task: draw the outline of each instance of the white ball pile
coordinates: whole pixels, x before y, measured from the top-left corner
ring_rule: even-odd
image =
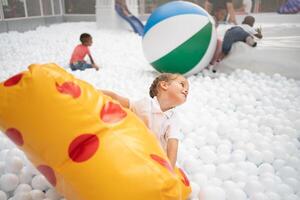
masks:
[[[179,155],[180,163],[189,175],[192,187],[196,188],[192,195],[192,199],[199,199],[201,195],[204,200],[247,200],[300,199],[300,131],[299,127],[300,111],[300,91],[299,82],[287,79],[277,74],[270,76],[262,74],[254,74],[248,71],[237,70],[230,75],[220,74],[219,78],[212,78],[199,76],[191,78],[191,87],[190,98],[186,104],[181,108],[182,120],[184,124],[183,131],[186,135],[181,147]]]
[[[189,78],[191,88],[188,100],[184,105],[178,108],[185,137],[179,147],[178,162],[188,174],[193,190],[190,200],[300,200],[300,194],[300,82],[283,77],[277,74],[270,76],[238,70],[229,75],[222,74],[214,79],[200,75]],[[94,43],[90,50],[95,60],[102,68],[97,72],[90,70],[73,72],[77,77],[85,80],[98,88],[109,89],[128,97],[139,98],[147,96],[149,87],[153,79],[157,74],[148,64],[143,56],[140,38],[133,33],[98,30],[94,23],[66,23],[58,25],[38,28],[37,30],[24,33],[9,33],[1,34],[0,41],[1,50],[0,55],[0,65],[2,70],[0,74],[0,82],[14,74],[18,73],[32,63],[56,62],[69,70],[67,66],[73,47],[79,43],[78,37],[83,31],[92,34]],[[62,198],[35,169],[27,160],[23,153],[14,147],[4,136],[0,136],[0,200],[33,200],[40,199],[54,200]],[[281,25],[270,27],[269,33],[277,32]]]
[[[23,152],[15,147],[1,132],[0,137],[0,200],[61,200],[62,196],[56,192],[48,182],[45,177],[38,172],[27,159]]]

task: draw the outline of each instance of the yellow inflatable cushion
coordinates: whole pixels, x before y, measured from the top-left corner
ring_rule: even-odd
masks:
[[[118,103],[104,95],[87,83],[77,79],[55,64],[46,64],[44,65],[31,65],[28,70],[12,77],[0,84],[0,126],[2,131],[17,145],[22,149],[39,170],[57,190],[70,200],[181,200],[186,199],[191,191],[188,180],[182,171],[177,168],[173,170],[166,156],[153,135],[137,117],[130,111],[121,107]]]

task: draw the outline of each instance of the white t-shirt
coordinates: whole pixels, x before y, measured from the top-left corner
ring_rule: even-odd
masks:
[[[250,26],[247,24],[242,24],[238,26],[242,27],[240,28],[244,28],[242,29],[247,32],[252,36],[254,37],[256,33],[257,35],[258,33],[255,29],[255,28]]]
[[[153,132],[163,148],[166,152],[167,146],[167,141],[172,138],[176,139],[181,140],[183,136],[178,125],[178,119],[174,108],[167,111],[163,112],[160,107],[159,103],[156,97],[152,98],[144,98],[140,100],[136,101],[130,101],[130,109],[140,118],[145,122],[149,129]]]

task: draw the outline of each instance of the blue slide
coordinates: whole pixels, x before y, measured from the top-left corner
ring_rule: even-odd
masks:
[[[124,11],[124,10],[120,4],[116,4],[115,7],[115,9],[119,16],[121,17],[129,23],[133,29],[135,33],[140,34],[138,35],[143,36],[144,32],[144,26],[140,20],[136,17],[131,14],[128,10],[129,9],[125,8],[129,14],[130,15],[126,15]]]

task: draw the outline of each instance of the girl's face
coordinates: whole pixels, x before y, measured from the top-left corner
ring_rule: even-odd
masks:
[[[166,83],[166,87],[165,92],[168,94],[169,102],[173,102],[172,103],[174,107],[180,105],[185,102],[188,94],[189,88],[189,84],[187,80],[187,79],[182,76],[178,76],[175,80],[169,81],[171,82]]]

